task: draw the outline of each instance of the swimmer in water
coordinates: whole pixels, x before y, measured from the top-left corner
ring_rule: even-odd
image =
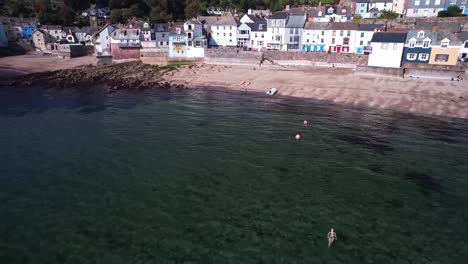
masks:
[[[335,233],[333,228],[331,228],[331,229],[327,236],[328,236],[328,246],[329,248],[336,239],[337,241],[337,237],[336,233]]]

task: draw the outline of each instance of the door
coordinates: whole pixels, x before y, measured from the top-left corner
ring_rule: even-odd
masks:
[[[341,52],[342,47],[336,47],[336,52],[339,53]]]

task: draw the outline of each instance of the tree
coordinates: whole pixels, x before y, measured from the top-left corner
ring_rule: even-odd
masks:
[[[88,17],[80,17],[73,23],[79,28],[90,26],[90,21]]]
[[[185,17],[188,19],[190,19],[194,17],[197,17],[200,12],[200,0],[186,0],[186,6],[184,10],[185,12]]]
[[[397,13],[393,11],[385,10],[383,10],[381,15],[380,18],[385,19],[394,19],[399,18],[400,15]]]
[[[453,5],[450,6],[446,9],[448,10],[439,11],[438,13],[438,17],[455,17],[462,16],[462,9],[457,6]]]

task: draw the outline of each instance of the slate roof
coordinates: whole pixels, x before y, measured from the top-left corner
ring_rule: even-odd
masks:
[[[266,20],[262,20],[264,21],[257,21],[253,23],[248,23],[250,28],[251,28],[251,31],[260,32],[266,32],[267,30],[267,24]],[[264,25],[262,27],[262,29],[260,29],[260,25]]]
[[[288,18],[288,14],[287,12],[279,11],[281,12],[276,12],[268,18],[271,19],[286,19]]]
[[[330,23],[326,22],[307,22],[305,25],[304,29],[307,30],[325,30],[329,28]]]
[[[406,39],[407,33],[391,33],[377,32],[373,34],[373,36],[371,42],[375,42],[392,43],[405,43]]]
[[[382,24],[359,24],[358,26],[358,30],[361,31],[374,31],[376,29],[384,29],[384,25]]]
[[[351,22],[335,22],[330,24],[330,29],[333,30],[358,30],[358,24]]]
[[[451,32],[444,31],[441,31],[437,32],[433,32],[435,35],[435,42],[430,44],[433,45],[440,45],[441,41],[445,39],[446,38],[450,40],[449,46],[459,46],[463,43],[462,42],[459,37],[455,34]]]
[[[424,31],[424,36],[422,37],[418,37],[418,35],[421,30],[412,30],[414,31],[409,31],[407,34],[406,41],[407,45],[413,37],[414,39],[415,37],[416,41],[422,41],[427,38],[429,38],[430,39],[432,44],[433,44],[437,41],[436,38],[436,34],[437,32],[428,31]]]
[[[303,15],[299,16],[292,15],[290,16],[289,17],[286,24],[286,28],[303,28],[306,22],[306,17],[305,12]]]
[[[249,16],[249,20],[250,18],[253,22],[260,21],[264,20],[264,19],[258,16],[254,15],[247,15],[248,18]]]
[[[420,30],[431,30],[435,29],[438,31],[460,32],[462,29],[462,25],[458,23],[448,22],[424,22],[416,21],[415,28],[415,29]]]
[[[468,31],[462,31],[459,35],[460,40],[465,41],[467,41],[468,39]]]
[[[233,16],[231,15],[224,15],[226,16],[221,16],[215,17],[218,19],[211,25],[221,25],[236,26],[237,28],[237,23]]]

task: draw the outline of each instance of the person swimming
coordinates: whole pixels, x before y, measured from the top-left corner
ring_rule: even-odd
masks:
[[[328,238],[328,246],[329,248],[336,239],[337,241],[337,237],[336,233],[335,233],[333,228],[331,228],[331,229],[327,236]]]

